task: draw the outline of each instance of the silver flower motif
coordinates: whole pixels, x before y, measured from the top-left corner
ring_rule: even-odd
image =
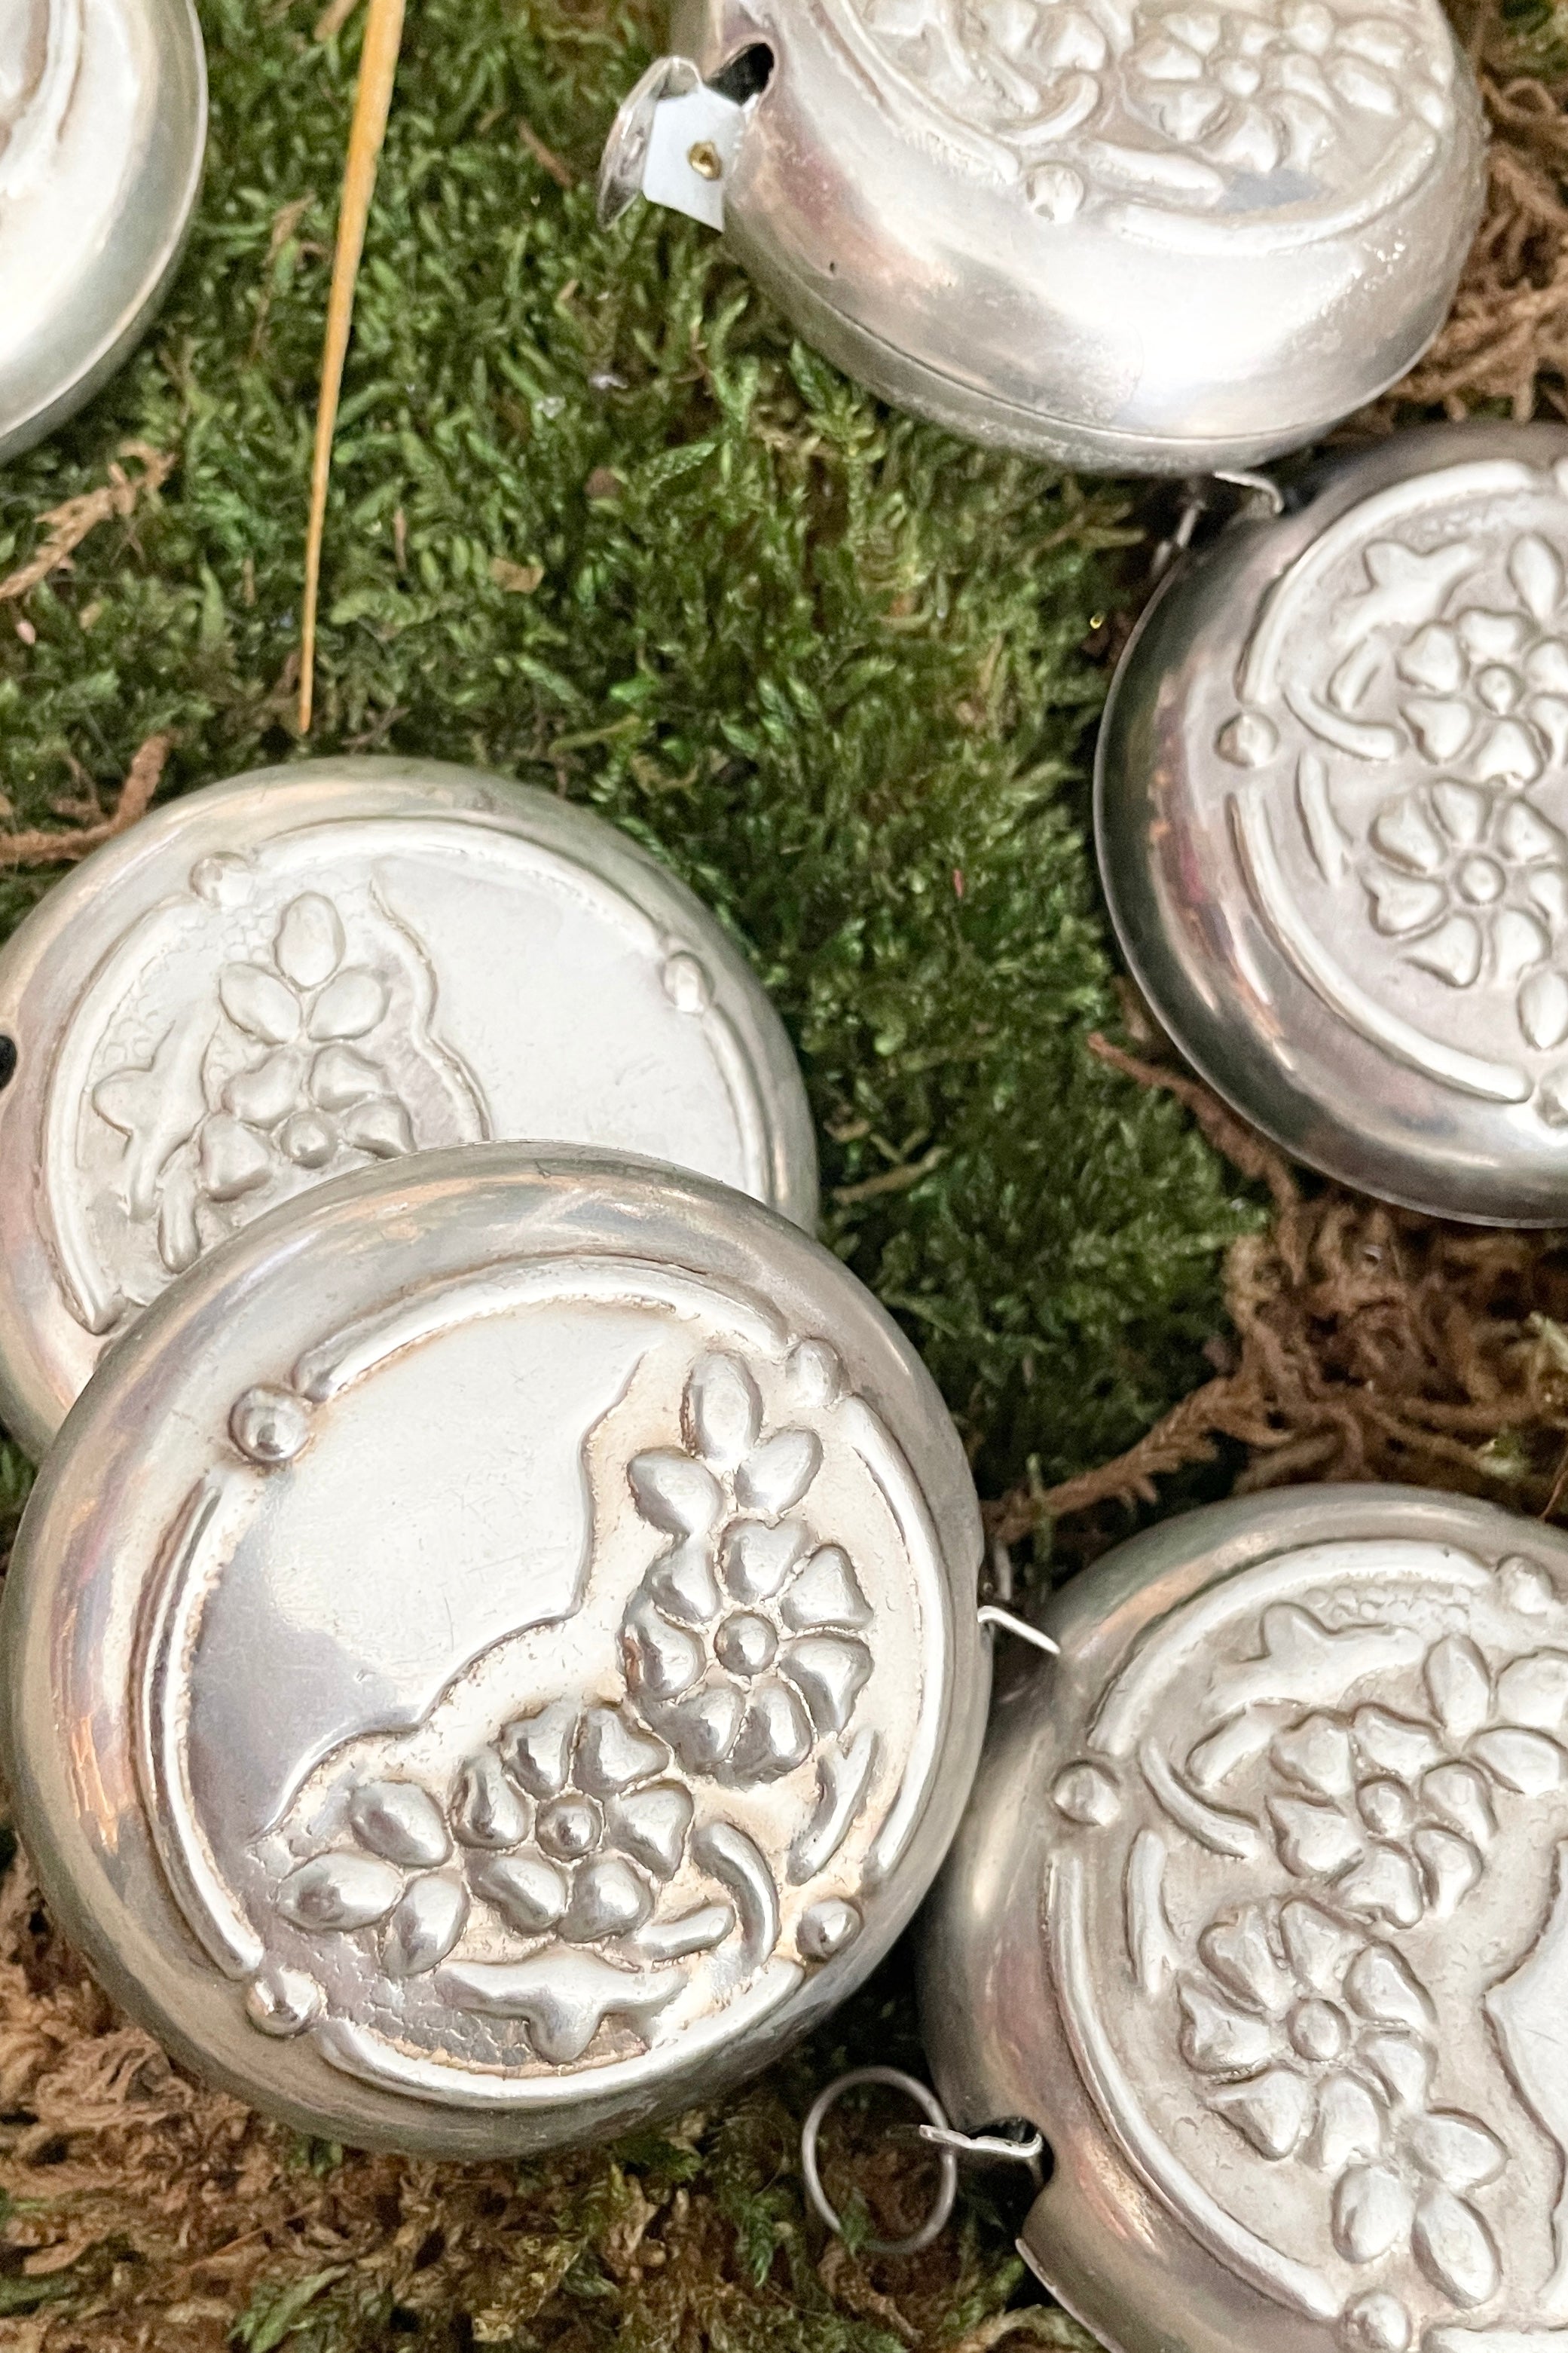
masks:
[[[1521,989],[1519,1018],[1531,1043],[1550,1048],[1568,1037],[1568,983],[1553,973],[1525,979],[1545,962],[1568,913],[1568,841],[1521,794],[1446,777],[1393,797],[1379,808],[1369,832],[1373,859],[1365,874],[1376,929],[1405,943],[1404,958],[1457,988],[1467,988],[1484,976]]]
[[[645,1717],[670,1744],[687,1769],[741,1785],[773,1780],[804,1764],[818,1742],[846,1730],[872,1665],[862,1634],[872,1615],[847,1556],[837,1546],[816,1546],[797,1509],[821,1468],[820,1441],[808,1430],[786,1428],[763,1435],[757,1385],[737,1357],[713,1353],[694,1367],[682,1405],[685,1449],[645,1451],[629,1465],[631,1488],[643,1518],[670,1539],[629,1606],[622,1630],[629,1683]]]

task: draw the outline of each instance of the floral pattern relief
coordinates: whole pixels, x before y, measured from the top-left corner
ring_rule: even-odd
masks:
[[[890,62],[956,121],[996,139],[1019,160],[1037,209],[1068,218],[1096,194],[1119,193],[1184,209],[1297,203],[1375,182],[1401,130],[1430,145],[1452,125],[1451,66],[1436,20],[1427,24],[1400,0],[1379,11],[1333,5],[1333,0],[1254,0],[1211,5],[1201,0],[853,0],[865,25]]]

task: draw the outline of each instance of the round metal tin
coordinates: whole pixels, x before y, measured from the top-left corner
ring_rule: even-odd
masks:
[[[771,2060],[868,1973],[924,1894],[961,1810],[982,1738],[989,1674],[974,1604],[982,1529],[963,1453],[930,1377],[870,1295],[800,1230],[729,1190],[657,1166],[489,1146],[361,1172],[262,1219],[172,1287],[104,1363],[53,1450],[24,1522],[4,1599],[5,1749],[17,1825],[58,1916],[114,1996],[191,2065],[306,2130],[351,2142],[471,2156],[578,2141],[707,2096]]]
[[[673,47],[624,109],[605,159],[601,206],[610,218],[639,191],[724,228],[737,253],[811,343],[886,398],[974,438],[1114,471],[1183,473],[1247,464],[1306,442],[1403,375],[1440,327],[1481,210],[1484,137],[1477,90],[1436,0],[676,0]]]
[[[1025,2223],[1022,2252],[1063,2302],[1116,2353],[1552,2353],[1568,2324],[1563,2180],[1568,2156],[1568,1543],[1561,1534],[1452,1495],[1363,1487],[1302,1490],[1236,1502],[1175,1520],[1124,1546],[1065,1589],[1046,1618],[1062,1655],[1000,1698],[971,1806],[934,1900],[922,1966],[929,2048],[939,2092],[960,2126],[1027,2116],[1051,2142],[1055,2169]]]
[[[1437,1214],[1497,1223],[1561,1223],[1568,1188],[1568,433],[1558,427],[1475,425],[1411,432],[1321,469],[1284,516],[1239,521],[1173,575],[1142,623],[1115,679],[1100,745],[1097,818],[1102,877],[1123,949],[1152,1006],[1193,1063],[1247,1116],[1304,1161],[1364,1190]]]
[[[37,441],[88,399],[118,366],[146,327],[177,262],[200,184],[206,127],[206,68],[192,0],[8,0],[0,31],[0,459]]]
[[[21,1442],[41,1451],[111,1337],[212,1243],[310,1185],[396,1154],[517,1136],[609,1148],[694,1167],[809,1224],[816,1207],[815,1142],[798,1069],[782,1027],[743,959],[693,896],[620,832],[552,797],[498,777],[425,760],[339,759],[265,771],[178,799],[95,854],[46,898],[0,954],[0,1039],[14,1042],[14,1072],[0,1092],[0,1412]]]

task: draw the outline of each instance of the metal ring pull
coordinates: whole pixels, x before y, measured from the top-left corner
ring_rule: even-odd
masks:
[[[817,2097],[805,2119],[801,2138],[802,2168],[808,2200],[815,2212],[837,2237],[845,2236],[842,2220],[826,2199],[819,2172],[817,2152],[821,2127],[829,2111],[847,2092],[863,2085],[882,2085],[901,2093],[924,2112],[929,2123],[921,2128],[922,2138],[931,2137],[939,2150],[940,2178],[935,2200],[923,2223],[909,2236],[892,2241],[871,2238],[861,2242],[866,2252],[889,2255],[913,2254],[932,2244],[949,2221],[956,2200],[958,2180],[957,2158],[950,2140],[958,2140],[935,2094],[915,2078],[892,2067],[868,2066],[848,2072],[829,2084]]]

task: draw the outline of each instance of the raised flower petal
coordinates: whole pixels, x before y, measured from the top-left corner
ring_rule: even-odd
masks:
[[[735,1473],[736,1498],[743,1510],[756,1511],[775,1518],[793,1508],[804,1496],[817,1473],[823,1457],[820,1442],[814,1433],[804,1429],[781,1430],[752,1451]]]
[[[1554,929],[1568,921],[1568,874],[1559,866],[1553,864],[1536,867],[1526,875],[1526,891],[1532,903],[1550,928]]]
[[[677,1450],[651,1450],[635,1456],[628,1466],[627,1477],[640,1515],[652,1525],[677,1536],[704,1535],[717,1519],[724,1503],[721,1486],[705,1465]]]
[[[700,1680],[706,1663],[704,1649],[695,1637],[674,1625],[655,1607],[650,1596],[639,1596],[628,1610],[624,1625],[624,1638],[635,1667],[637,1683],[657,1700],[669,1700],[689,1690]]]
[[[310,1097],[321,1109],[335,1115],[378,1097],[384,1085],[384,1075],[374,1063],[348,1045],[340,1043],[325,1046],[316,1053],[310,1071]]]
[[[693,1814],[693,1802],[689,1791],[679,1783],[662,1781],[613,1800],[606,1813],[607,1833],[615,1844],[661,1880],[670,1879],[679,1868]]]
[[[1525,675],[1531,688],[1540,694],[1568,695],[1568,646],[1561,638],[1545,638],[1532,648],[1525,661]]]
[[[843,1731],[848,1723],[859,1694],[871,1673],[871,1653],[862,1642],[843,1635],[823,1634],[805,1636],[787,1643],[780,1653],[780,1667],[802,1694],[818,1735],[826,1736]]]
[[[1409,2129],[1409,2147],[1416,2164],[1435,2180],[1455,2191],[1471,2189],[1497,2178],[1507,2161],[1507,2152],[1489,2129],[1471,2117],[1453,2112],[1438,2111],[1415,2118]]]
[[[277,1896],[278,1907],[285,1918],[303,1929],[348,1933],[375,1923],[387,1915],[405,1890],[404,1873],[382,1858],[353,1852],[321,1854],[295,1868],[283,1882]]]
[[[306,892],[294,899],[285,910],[275,937],[274,954],[279,969],[297,988],[312,990],[322,985],[336,971],[344,953],[345,942],[342,923],[330,901],[317,893]]]
[[[1186,2063],[1204,2073],[1236,2078],[1260,2072],[1275,2054],[1275,2034],[1268,2021],[1241,2009],[1198,1980],[1186,1979],[1178,1989],[1184,2019],[1179,2045]]]
[[[1126,61],[1127,69],[1152,80],[1168,82],[1198,81],[1204,75],[1202,57],[1184,41],[1165,32],[1153,34],[1132,49]]]
[[[632,1933],[642,1925],[652,1910],[652,1898],[644,1878],[627,1862],[617,1856],[599,1856],[584,1863],[576,1873],[567,1910],[561,1924],[561,1932],[570,1942],[591,1943]]]
[[[1471,1842],[1454,1831],[1426,1824],[1415,1831],[1411,1843],[1425,1873],[1432,1911],[1440,1918],[1451,1916],[1479,1880],[1483,1868],[1481,1857]]]
[[[1387,872],[1373,872],[1366,877],[1366,885],[1373,902],[1373,918],[1375,928],[1384,936],[1402,937],[1422,929],[1440,917],[1447,902],[1447,894],[1440,883]]]
[[[1559,767],[1568,756],[1568,697],[1539,694],[1531,697],[1526,707],[1526,716],[1532,728],[1545,740],[1551,765]]]
[[[323,987],[311,1008],[307,1027],[309,1036],[317,1042],[356,1039],[374,1029],[386,1014],[389,1000],[384,986],[374,973],[360,966],[342,970]]]
[[[1496,977],[1505,985],[1512,985],[1546,957],[1550,944],[1548,934],[1535,916],[1520,908],[1505,907],[1497,913],[1492,924],[1492,961]]]
[[[1473,849],[1481,842],[1491,812],[1492,797],[1473,786],[1450,778],[1435,781],[1429,791],[1430,807],[1437,823],[1457,849]]]
[[[262,1061],[235,1074],[224,1090],[224,1106],[234,1117],[258,1130],[269,1131],[287,1118],[299,1101],[303,1075],[303,1059],[296,1050],[281,1049],[270,1052]]]
[[[1540,743],[1529,726],[1515,719],[1504,719],[1491,728],[1475,755],[1475,772],[1484,780],[1505,780],[1524,786],[1535,782],[1542,773],[1544,762]]]
[[[1430,2000],[1401,1957],[1386,1944],[1370,1944],[1353,1959],[1346,1973],[1344,1990],[1350,2004],[1361,2016],[1378,2024],[1407,2027],[1419,2031],[1430,2031],[1435,2020]]]
[[[793,1631],[816,1631],[832,1628],[857,1631],[870,1624],[873,1614],[847,1556],[837,1546],[827,1546],[816,1550],[790,1585],[783,1599],[780,1614],[785,1626]]]
[[[570,1891],[563,1873],[541,1856],[526,1853],[477,1858],[469,1866],[469,1879],[474,1894],[491,1905],[513,1929],[523,1935],[542,1935],[554,1926],[563,1915]]]
[[[732,1471],[754,1443],[761,1425],[761,1399],[751,1374],[739,1359],[725,1353],[705,1355],[693,1369],[687,1387],[683,1410],[687,1442],[718,1472]]]
[[[199,1139],[199,1163],[202,1185],[211,1199],[223,1204],[238,1198],[266,1181],[274,1165],[268,1144],[251,1129],[227,1114],[221,1113],[210,1115],[202,1124]]]
[[[1495,2294],[1501,2276],[1496,2248],[1484,2221],[1475,2210],[1445,2188],[1432,2188],[1424,2193],[1417,2207],[1411,2243],[1423,2272],[1457,2306],[1468,2309],[1482,2304]]]
[[[1543,1650],[1511,1662],[1499,1676],[1498,1712],[1503,1722],[1544,1732],[1557,1732],[1568,1713],[1568,1655],[1557,1650]]]
[[[1488,1780],[1474,1767],[1458,1762],[1445,1762],[1427,1773],[1421,1783],[1421,1797],[1426,1805],[1484,1852],[1497,1831]]]
[[[657,1563],[647,1578],[647,1590],[658,1609],[677,1625],[696,1629],[709,1625],[721,1610],[722,1602],[708,1545],[695,1540],[680,1544]]]
[[[563,1699],[509,1724],[501,1733],[498,1747],[507,1772],[531,1796],[542,1799],[556,1796],[566,1787],[578,1720],[574,1703]]]
[[[1270,1748],[1270,1757],[1283,1773],[1309,1790],[1327,1799],[1348,1799],[1355,1783],[1354,1763],[1349,1732],[1337,1719],[1318,1714],[1277,1736]]]
[[[1525,607],[1539,623],[1545,624],[1552,618],[1563,598],[1564,582],[1563,565],[1554,549],[1539,534],[1527,533],[1515,541],[1509,558],[1509,575]]]
[[[1277,2161],[1291,2156],[1303,2137],[1311,2117],[1313,2103],[1310,2087],[1300,2073],[1278,2065],[1251,2082],[1220,2088],[1209,2094],[1209,2105],[1225,2116],[1264,2158]]]
[[[1414,2113],[1424,2109],[1429,2094],[1433,2067],[1432,2055],[1426,2044],[1405,2031],[1388,2030],[1361,2036],[1357,2047],[1359,2058],[1372,2072],[1378,2084],[1398,2109]]]
[[[660,1721],[680,1762],[691,1772],[707,1773],[717,1770],[726,1760],[739,1735],[745,1704],[738,1689],[727,1680],[709,1685],[679,1702],[668,1715],[661,1715]]]
[[[1509,801],[1498,823],[1496,839],[1502,855],[1521,866],[1551,860],[1562,864],[1568,847],[1568,839],[1527,800],[1519,796]]]
[[[1335,1895],[1347,1910],[1362,1919],[1407,1929],[1417,1925],[1425,1914],[1425,1896],[1418,1872],[1411,1856],[1396,1845],[1375,1845],[1338,1883]]]
[[[637,1725],[623,1709],[599,1705],[585,1710],[577,1746],[574,1776],[577,1788],[596,1798],[613,1796],[666,1770],[671,1758],[664,1742]]]
[[[295,993],[275,974],[254,964],[237,963],[225,967],[218,981],[219,999],[227,1017],[239,1029],[265,1043],[277,1046],[289,1045],[299,1033],[302,1012]]]
[[[1368,1763],[1380,1771],[1411,1782],[1424,1770],[1443,1761],[1443,1749],[1426,1725],[1380,1707],[1368,1705],[1358,1710],[1352,1721],[1355,1742]]]
[[[392,1862],[409,1868],[438,1866],[450,1852],[450,1840],[440,1809],[424,1788],[411,1782],[378,1779],[363,1783],[353,1793],[348,1808],[348,1820],[361,1844]]]
[[[1342,55],[1331,59],[1326,69],[1329,80],[1347,104],[1358,110],[1393,120],[1402,111],[1398,91],[1392,81],[1368,63],[1351,56]]]
[[[453,1831],[465,1846],[501,1850],[520,1842],[528,1833],[528,1810],[493,1750],[484,1749],[472,1756],[461,1768],[454,1786],[449,1812]]]
[[[1232,121],[1215,137],[1209,152],[1219,161],[1241,170],[1265,174],[1275,171],[1282,158],[1282,139],[1268,115],[1260,106],[1243,104],[1235,109]]]
[[[1404,706],[1404,714],[1424,755],[1435,764],[1451,761],[1460,754],[1474,730],[1475,719],[1469,705],[1460,699],[1421,696],[1412,696]]]
[[[1450,1634],[1436,1643],[1427,1654],[1424,1668],[1424,1680],[1440,1722],[1451,1739],[1463,1742],[1486,1723],[1491,1705],[1491,1678],[1477,1645],[1468,1637]]]
[[[1415,874],[1432,875],[1444,864],[1445,844],[1417,796],[1407,793],[1384,805],[1374,819],[1370,833],[1374,847],[1391,861]]]
[[[1523,1796],[1538,1797],[1560,1786],[1568,1775],[1568,1757],[1555,1741],[1536,1731],[1506,1725],[1478,1735],[1469,1751],[1496,1778]]]
[[[1365,1844],[1356,1826],[1332,1807],[1293,1799],[1273,1798],[1268,1803],[1281,1861],[1297,1876],[1332,1878],[1360,1856]]]
[[[1272,2016],[1280,2015],[1294,1997],[1295,1987],[1275,1955],[1269,1935],[1268,1910],[1254,1902],[1214,1920],[1199,1939],[1199,1953],[1205,1966],[1228,1993]]]
[[[806,1531],[796,1523],[785,1521],[774,1525],[756,1520],[739,1522],[727,1532],[723,1546],[722,1572],[726,1588],[736,1599],[752,1605],[772,1599],[781,1590],[806,1548]]]
[[[1341,2340],[1347,2353],[1409,2353],[1415,2335],[1411,2316],[1405,2305],[1394,2295],[1385,2290],[1374,2290],[1354,2299],[1345,2307],[1341,2325]]]
[[[1493,611],[1473,607],[1459,615],[1457,628],[1468,657],[1476,662],[1508,662],[1521,655],[1531,632],[1525,617],[1516,612]]]
[[[382,1947],[382,1967],[388,1978],[405,1979],[426,1974],[447,1957],[464,1930],[469,1909],[468,1892],[459,1880],[439,1873],[418,1877],[409,1887],[389,1918]]]
[[[343,1141],[352,1147],[383,1160],[412,1153],[415,1144],[412,1124],[405,1106],[391,1095],[381,1095],[348,1108],[340,1118],[340,1129]]]
[[[813,1746],[813,1727],[795,1692],[783,1679],[773,1678],[754,1684],[729,1763],[731,1771],[742,1781],[764,1781],[780,1778],[805,1761]]]
[[[1333,2235],[1340,2253],[1347,2261],[1362,2264],[1378,2260],[1408,2238],[1415,2215],[1415,2198],[1400,2175],[1386,2164],[1375,2163],[1351,2168],[1337,2184],[1333,2212]]]
[[[1366,1948],[1365,1939],[1306,1898],[1289,1898],[1280,1908],[1279,1924],[1286,1957],[1299,1985],[1325,1997],[1338,1992],[1348,1963]]]
[[[1484,940],[1479,924],[1468,915],[1456,914],[1450,917],[1434,935],[1407,952],[1408,960],[1454,988],[1465,988],[1472,985],[1479,974]]]
[[[1468,669],[1466,655],[1455,629],[1438,622],[1425,626],[1397,654],[1397,668],[1403,679],[1442,697],[1457,694],[1465,685]]]
[[[1167,84],[1143,98],[1143,108],[1168,138],[1184,145],[1196,144],[1224,115],[1226,108],[1224,95],[1207,81]]]
[[[1335,2179],[1352,2166],[1374,2160],[1382,2154],[1385,2137],[1383,2112],[1368,2088],[1354,2076],[1338,2073],[1327,2076],[1320,2090],[1315,2129],[1310,2153],[1312,2163]]]

